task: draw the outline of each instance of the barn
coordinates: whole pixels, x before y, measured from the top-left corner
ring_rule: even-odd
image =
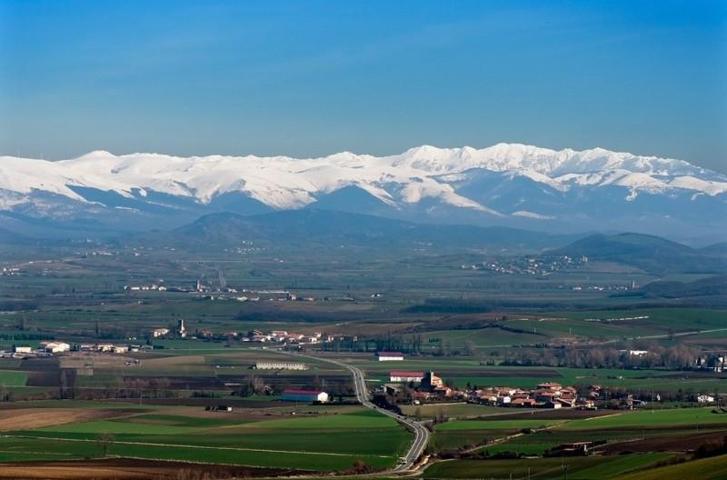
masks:
[[[387,352],[383,351],[376,354],[379,361],[404,361],[404,354],[400,352]]]
[[[307,389],[295,389],[291,388],[283,391],[280,399],[284,401],[302,402],[315,403],[313,402],[325,403],[329,401],[329,395],[325,392],[319,390]]]
[[[412,371],[395,370],[390,372],[390,382],[399,382],[408,383],[412,382],[417,383],[421,383],[422,379],[424,378],[425,374],[424,372]]]

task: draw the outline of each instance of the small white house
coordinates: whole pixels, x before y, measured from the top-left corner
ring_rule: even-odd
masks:
[[[13,348],[13,352],[18,353],[31,353],[32,351],[32,347],[27,345],[14,345]]]
[[[378,361],[404,361],[404,354],[399,352],[379,352],[375,355],[377,355]]]
[[[152,331],[152,337],[157,338],[165,336],[170,333],[168,328],[157,328]]]
[[[697,402],[700,403],[714,403],[715,401],[715,397],[705,394],[699,394],[697,397]]]

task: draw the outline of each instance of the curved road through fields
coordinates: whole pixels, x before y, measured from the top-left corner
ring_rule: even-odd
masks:
[[[406,454],[402,457],[402,461],[393,469],[394,472],[403,473],[411,471],[419,458],[421,457],[429,441],[430,433],[428,429],[421,423],[415,420],[380,407],[372,403],[369,399],[369,393],[367,388],[363,371],[357,367],[336,360],[309,355],[286,352],[292,355],[308,358],[333,364],[346,369],[352,374],[357,400],[364,406],[392,418],[414,433],[414,440]]]

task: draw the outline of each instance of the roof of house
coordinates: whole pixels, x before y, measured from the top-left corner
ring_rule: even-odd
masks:
[[[283,394],[296,394],[317,395],[319,394],[326,393],[320,390],[308,389],[292,388],[288,388],[283,391]]]
[[[393,370],[389,373],[391,377],[424,377],[425,373],[424,372],[416,371]]]
[[[393,352],[384,351],[380,352],[377,352],[377,355],[380,356],[403,356],[403,353],[399,352]]]

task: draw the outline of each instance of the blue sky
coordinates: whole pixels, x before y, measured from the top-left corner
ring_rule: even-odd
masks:
[[[418,144],[483,147],[500,141],[529,143],[548,147],[603,148],[677,157],[727,172],[727,2],[721,1],[424,1],[128,1],[0,1],[0,153],[57,159],[72,157],[98,148],[120,153],[151,151],[179,154],[260,154],[319,155],[345,150],[378,154],[395,153]]]

